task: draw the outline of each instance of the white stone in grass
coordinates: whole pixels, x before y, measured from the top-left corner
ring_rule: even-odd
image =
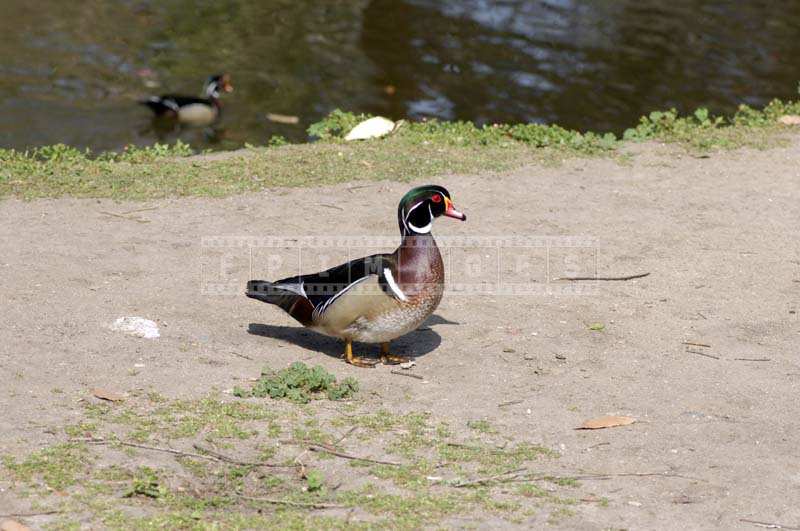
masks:
[[[153,321],[139,317],[119,317],[111,326],[112,330],[147,339],[154,339],[160,337],[158,325]]]
[[[363,140],[382,137],[388,135],[395,129],[396,125],[393,121],[383,117],[373,117],[362,122],[355,126],[345,137],[345,141]]]

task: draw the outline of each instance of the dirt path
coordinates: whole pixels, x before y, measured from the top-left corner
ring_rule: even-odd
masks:
[[[740,518],[800,526],[799,428],[800,359],[800,138],[787,147],[763,151],[745,150],[698,159],[672,147],[641,146],[629,165],[601,159],[569,161],[559,168],[533,167],[500,176],[460,176],[440,179],[469,218],[465,224],[439,220],[433,231],[439,236],[584,236],[598,242],[589,249],[551,248],[548,269],[534,269],[534,280],[585,272],[614,276],[650,271],[649,277],[625,282],[587,283],[583,293],[564,292],[564,282],[550,283],[551,292],[516,296],[447,294],[429,328],[397,340],[397,353],[417,355],[414,372],[425,380],[396,376],[385,366],[371,371],[349,367],[337,359],[337,343],[297,330],[287,315],[237,294],[211,294],[200,288],[224,271],[226,280],[241,286],[251,272],[248,251],[203,248],[202,238],[219,236],[396,235],[395,206],[407,184],[368,183],[319,189],[292,189],[224,199],[178,199],[141,204],[67,199],[0,203],[0,372],[4,378],[0,397],[0,452],[18,455],[58,438],[47,428],[71,423],[88,388],[153,389],[169,397],[196,397],[214,388],[224,390],[259,373],[263,366],[281,367],[296,360],[322,365],[339,375],[359,378],[364,399],[393,411],[426,411],[457,426],[482,418],[515,439],[541,444],[562,454],[548,465],[553,473],[671,474],[675,476],[621,476],[587,482],[609,505],[578,504],[574,515],[555,523],[566,528],[709,529],[753,528]],[[111,331],[108,326],[119,316],[142,316],[159,323],[161,338],[149,341]],[[608,414],[631,415],[640,421],[630,426],[596,431],[574,431],[583,420]],[[464,260],[454,259],[448,280],[457,281],[470,273]],[[16,505],[12,494],[0,492],[0,504]],[[256,274],[264,266],[255,252]]]

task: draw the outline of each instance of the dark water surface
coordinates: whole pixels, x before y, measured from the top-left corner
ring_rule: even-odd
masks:
[[[230,149],[247,143],[264,144],[271,135],[280,134],[298,142],[306,139],[305,127],[336,107],[393,117],[464,119],[479,122],[555,122],[574,129],[620,132],[650,110],[673,107],[686,111],[702,105],[728,114],[741,102],[760,105],[772,99],[796,97],[800,70],[800,2],[781,0],[496,0],[215,0],[211,1],[165,0],[0,0],[0,146],[20,148],[61,142],[94,150],[117,149],[126,144],[150,145],[159,138],[151,126],[148,110],[133,103],[138,98],[167,91],[198,93],[206,76],[219,71],[230,71],[237,91],[224,99],[224,116],[215,137],[197,129],[162,133],[162,140],[181,138],[199,148]],[[276,124],[267,119],[267,112],[299,116],[299,125]]]

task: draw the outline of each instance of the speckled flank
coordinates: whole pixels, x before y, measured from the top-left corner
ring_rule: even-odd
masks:
[[[412,298],[407,302],[399,302],[393,307],[368,319],[364,317],[360,317],[347,328],[346,332],[353,340],[370,343],[384,342],[392,340],[416,329],[433,313],[438,306],[443,294],[443,284],[437,283],[426,287],[417,297]]]

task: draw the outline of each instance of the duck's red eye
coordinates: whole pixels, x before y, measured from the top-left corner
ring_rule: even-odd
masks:
[[[442,196],[438,194],[436,194],[432,196],[431,200],[435,203],[440,203],[442,200]]]

